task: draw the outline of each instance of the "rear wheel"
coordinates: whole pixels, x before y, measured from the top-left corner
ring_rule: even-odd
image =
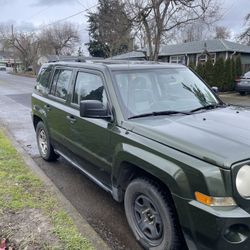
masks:
[[[181,246],[182,239],[178,223],[174,213],[174,209],[167,196],[159,186],[150,180],[140,178],[132,181],[128,186],[125,195],[125,210],[128,222],[136,238],[145,249],[162,250],[185,249],[185,245]]]
[[[49,161],[55,161],[57,158],[58,160],[59,155],[55,153],[53,148],[50,142],[50,140],[48,132],[43,122],[41,121],[39,122],[38,123],[36,129],[36,133],[38,148],[41,156],[44,160]]]
[[[243,96],[247,93],[245,91],[241,91],[239,92],[241,96]]]

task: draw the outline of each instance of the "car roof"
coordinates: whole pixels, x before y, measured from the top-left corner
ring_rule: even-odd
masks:
[[[245,73],[243,77],[244,78],[250,78],[250,71],[249,71]]]
[[[49,63],[44,64],[44,66],[54,65],[55,66],[73,67],[76,68],[86,68],[97,69],[97,70],[109,68],[111,70],[122,70],[143,69],[153,69],[174,68],[185,68],[185,66],[178,64],[160,62],[144,61],[139,61],[113,60],[109,60],[105,59],[107,60],[97,60],[82,62],[67,62],[61,61]]]

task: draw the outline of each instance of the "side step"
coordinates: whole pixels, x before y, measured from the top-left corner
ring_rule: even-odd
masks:
[[[79,165],[73,161],[68,157],[58,150],[55,149],[54,152],[60,155],[67,161],[82,172],[84,174],[95,183],[107,192],[109,192],[113,197],[113,193],[112,189],[111,189],[105,185],[92,175],[88,172],[84,170],[84,169],[79,166],[81,165]]]

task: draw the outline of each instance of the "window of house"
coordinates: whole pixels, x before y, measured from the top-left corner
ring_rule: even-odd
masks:
[[[79,105],[82,100],[98,100],[102,102],[106,107],[107,103],[107,97],[104,89],[103,82],[101,76],[94,74],[83,72],[78,72],[77,76],[74,90],[72,103],[77,104]]]
[[[198,63],[203,64],[205,64],[206,63],[208,59],[208,55],[206,54],[199,54],[198,57]],[[213,64],[215,63],[216,59],[216,53],[211,53],[209,54]]]
[[[174,63],[183,64],[185,65],[185,56],[184,55],[181,55],[177,56],[170,56],[170,63]]]
[[[66,100],[68,92],[68,90],[72,73],[72,71],[67,69],[56,69],[55,72],[54,76],[51,90],[51,94],[54,95],[59,98]]]

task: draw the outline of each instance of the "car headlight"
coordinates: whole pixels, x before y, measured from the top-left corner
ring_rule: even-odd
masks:
[[[242,197],[245,198],[250,198],[250,167],[249,165],[245,165],[241,167],[237,174],[236,179],[236,184],[237,190]]]

